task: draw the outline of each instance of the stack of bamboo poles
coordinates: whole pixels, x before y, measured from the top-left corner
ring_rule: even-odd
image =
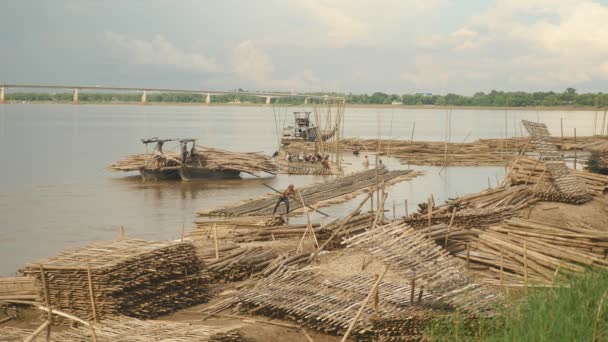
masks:
[[[291,200],[290,204],[292,211],[301,211],[303,208],[302,201],[308,206],[313,206],[319,204],[339,203],[355,197],[370,188],[377,185],[376,183],[380,181],[386,185],[390,185],[416,177],[422,173],[410,170],[400,170],[390,171],[385,168],[379,168],[355,173],[344,177],[336,178],[324,183],[319,183],[298,189],[299,194],[302,196],[302,200],[296,201]],[[259,198],[223,208],[201,211],[197,214],[203,216],[269,216],[273,214],[273,210],[278,198],[278,194],[271,194]],[[278,209],[277,214],[285,214],[286,208],[282,204]]]
[[[515,163],[511,165],[511,170],[508,176],[512,184],[523,184],[532,185],[534,192],[542,198],[547,200],[553,198],[560,199],[559,190],[553,185],[554,180],[550,172],[546,168],[545,162],[537,159],[527,158],[522,157]],[[572,170],[573,174],[579,181],[583,182],[593,195],[600,195],[608,186],[608,176],[577,170]]]
[[[0,277],[0,300],[32,300],[36,301],[38,298],[34,281],[34,278],[21,276],[19,277]]]
[[[608,232],[594,229],[547,225],[543,222],[513,218],[505,221],[502,225],[491,227],[484,231],[475,231],[479,235],[470,244],[470,248],[465,252],[457,253],[458,257],[469,260],[471,264],[470,268],[479,271],[488,284],[510,286],[545,285],[561,281],[563,275],[583,272],[590,266],[608,267],[608,260],[605,255],[608,248]]]
[[[283,239],[289,239],[302,236],[308,228],[308,224],[293,224],[289,225],[286,225],[263,228],[253,231],[237,231],[231,238],[236,242],[266,241],[271,241]],[[315,234],[320,234],[323,230],[320,224],[311,224]]]
[[[253,274],[262,271],[271,264],[277,255],[273,250],[260,247],[249,247],[247,248],[239,248],[233,251],[232,253],[207,264],[206,266],[208,270],[217,281],[230,282],[239,281],[248,278]]]
[[[188,159],[187,166],[198,167],[203,167],[213,171],[218,170],[234,170],[251,174],[256,174],[260,172],[276,173],[277,165],[273,162],[271,158],[260,153],[249,152],[251,153],[231,152],[207,147],[197,146],[198,156],[195,160]],[[149,162],[155,159],[155,157],[167,157],[164,166],[179,166],[181,158],[181,154],[177,152],[168,152],[160,154],[158,152],[155,154],[141,154],[131,155],[121,159],[111,165],[110,169],[116,171],[137,171],[143,168],[150,166]]]
[[[356,339],[371,338],[374,334],[374,325],[371,320],[375,317],[399,314],[412,317],[425,317],[429,320],[433,317],[445,313],[445,310],[426,303],[427,295],[420,301],[410,302],[409,286],[405,286],[395,282],[381,281],[377,287],[372,286],[376,280],[373,276],[360,274],[341,278],[330,281],[307,270],[301,270],[297,272],[287,272],[262,279],[254,287],[246,289],[239,294],[240,307],[241,311],[254,311],[259,314],[282,319],[288,318],[313,329],[327,334],[342,335],[348,328],[354,317],[356,317],[353,334]],[[378,288],[377,296],[373,306],[361,306],[370,292],[370,288]]]
[[[188,233],[188,237],[197,240],[206,240],[215,238],[216,230],[219,238],[230,239],[234,236],[245,236],[250,233],[254,233],[263,229],[281,226],[285,224],[285,220],[280,216],[247,216],[245,217],[222,217],[213,219],[207,218],[199,219],[195,221],[196,225],[196,229]]]
[[[284,147],[279,153],[277,160],[281,173],[304,175],[339,175],[343,172],[337,167],[336,163],[329,163],[329,168],[325,168],[320,162],[312,162],[296,161],[300,153],[309,154],[306,152],[294,150],[293,148],[289,149],[289,152],[292,157],[291,161],[286,160],[286,150]]]
[[[123,314],[140,318],[150,318],[169,313],[181,308],[206,301],[209,296],[206,285],[209,281],[209,276],[203,272],[193,244],[188,242],[160,242],[137,240],[120,240],[95,243],[73,250],[64,251],[56,256],[25,265],[23,273],[35,277],[38,293],[47,305],[89,320],[96,320],[110,315]]]
[[[448,252],[425,234],[402,223],[395,222],[384,226],[378,227],[345,241],[349,246],[363,249],[376,258],[385,262],[388,268],[405,279],[412,281],[412,287],[418,286],[422,287],[436,298],[440,302],[473,314],[482,315],[494,315],[502,298],[499,293],[488,287],[478,283],[467,274],[464,266],[455,258],[449,255]]]
[[[193,341],[228,342],[238,342],[245,341],[237,329],[229,327],[219,327],[164,321],[145,321],[122,316],[105,319],[98,324],[90,326],[81,325],[52,332],[50,341],[63,342],[87,342],[91,341],[104,342],[127,342],[172,341],[188,342]],[[0,335],[1,341],[12,342],[22,342],[33,334],[32,330],[8,327],[0,328]],[[38,342],[49,341],[42,334],[30,340]]]
[[[361,233],[370,228],[376,216],[376,213],[369,212],[365,213],[358,213],[348,220],[348,217],[338,219],[325,226],[318,234],[319,240],[326,241],[331,238],[331,240],[327,244],[325,250],[334,250],[339,248],[343,248],[342,241],[347,238]],[[377,223],[379,226],[387,223],[384,219],[379,219]],[[338,231],[337,230],[343,225],[342,230]]]
[[[516,215],[519,210],[524,208],[535,202],[536,200],[529,187],[524,185],[494,188],[485,190],[478,193],[462,196],[458,198],[449,200],[444,204],[431,210],[428,209],[428,205],[421,208],[419,212],[405,218],[405,222],[417,229],[431,225],[442,223],[448,224],[451,222],[456,226],[471,228],[480,228],[501,222],[504,219]]]

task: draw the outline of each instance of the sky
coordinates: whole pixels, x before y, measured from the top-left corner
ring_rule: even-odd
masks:
[[[564,91],[568,86],[583,92],[608,91],[608,1],[578,0],[487,0],[224,0],[220,1],[194,0],[4,0],[0,5],[0,83],[19,83],[158,87],[187,89],[271,91],[371,93],[377,91],[400,94],[421,92],[471,94],[480,91]]]

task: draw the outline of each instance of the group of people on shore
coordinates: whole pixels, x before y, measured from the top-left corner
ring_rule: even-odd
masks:
[[[319,163],[323,165],[323,167],[328,169],[330,168],[329,163],[329,158],[330,158],[329,154],[322,155],[318,152],[314,154],[310,153],[305,155],[304,152],[300,152],[295,159],[288,151],[285,157],[286,161],[290,162],[299,161],[297,162]]]

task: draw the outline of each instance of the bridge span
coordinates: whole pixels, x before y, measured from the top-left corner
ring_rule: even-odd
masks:
[[[160,88],[140,87],[102,86],[70,85],[42,84],[0,84],[0,103],[5,103],[5,93],[7,89],[54,89],[71,90],[73,93],[73,104],[79,103],[79,91],[84,90],[134,91],[141,93],[141,103],[144,104],[148,103],[147,97],[148,93],[180,93],[199,94],[206,95],[205,100],[205,104],[210,105],[212,96],[223,95],[240,95],[260,97],[266,99],[266,105],[270,105],[272,99],[287,97],[292,97],[303,98],[305,105],[310,99],[338,101],[344,102],[346,98],[342,97],[323,95],[297,94],[276,92],[252,92],[207,90],[195,89]]]

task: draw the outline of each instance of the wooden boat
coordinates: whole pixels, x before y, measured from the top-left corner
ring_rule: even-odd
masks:
[[[269,157],[259,153],[243,153],[231,152],[198,146],[195,139],[164,139],[153,138],[141,140],[146,147],[146,154],[131,155],[112,164],[110,168],[116,171],[139,171],[143,180],[178,180],[187,181],[199,179],[216,179],[239,178],[242,171],[243,172],[255,175],[260,172],[275,174],[278,167]],[[179,142],[179,152],[164,152],[163,147],[165,143],[174,141]],[[148,146],[151,143],[155,144],[152,154],[148,152]]]
[[[310,116],[311,112],[294,112],[294,125],[283,128],[281,144],[288,145],[293,142],[313,142],[318,141],[320,136],[321,141],[326,141],[330,139],[335,135],[336,131],[335,127],[331,130],[323,130],[311,123]]]

